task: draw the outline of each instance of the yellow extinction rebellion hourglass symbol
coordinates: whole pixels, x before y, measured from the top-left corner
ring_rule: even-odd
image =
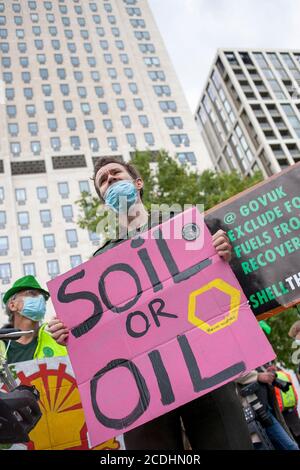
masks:
[[[211,334],[222,329],[227,327],[236,321],[237,322],[241,298],[241,292],[236,288],[219,278],[190,293],[188,308],[188,321],[205,332]],[[216,289],[228,295],[230,304],[228,314],[220,321],[211,325],[200,318],[202,312],[196,311],[197,298],[212,289]]]

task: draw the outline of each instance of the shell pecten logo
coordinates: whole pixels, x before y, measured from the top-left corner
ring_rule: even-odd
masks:
[[[226,282],[223,279],[217,278],[200,288],[190,293],[188,308],[188,321],[208,334],[216,333],[215,332],[227,327],[236,321],[237,322],[241,298],[241,292],[237,289]],[[197,298],[212,289],[216,289],[228,295],[230,304],[228,313],[222,320],[210,325],[200,318],[201,312],[196,311]]]

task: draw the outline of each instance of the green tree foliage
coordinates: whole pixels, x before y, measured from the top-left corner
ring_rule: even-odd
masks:
[[[274,350],[277,355],[277,360],[285,367],[291,369],[295,369],[295,365],[292,361],[292,356],[295,351],[300,348],[294,349],[292,348],[293,340],[287,335],[291,327],[296,321],[300,319],[300,310],[299,305],[299,314],[296,307],[287,310],[269,319],[267,322],[272,329],[271,334],[267,337],[272,345]]]

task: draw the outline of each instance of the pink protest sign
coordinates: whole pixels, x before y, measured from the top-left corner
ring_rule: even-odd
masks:
[[[239,284],[229,265],[220,259],[212,244],[212,238],[199,212],[194,208],[131,240],[127,240],[93,259],[50,281],[48,285],[57,315],[71,330],[68,349],[80,392],[92,446],[149,421],[202,395],[273,359],[275,355],[249,307]]]

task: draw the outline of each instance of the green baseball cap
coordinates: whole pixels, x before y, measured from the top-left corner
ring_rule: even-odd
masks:
[[[47,301],[50,296],[49,292],[43,289],[35,278],[35,277],[31,275],[28,275],[23,277],[16,280],[12,287],[6,292],[3,298],[3,303],[6,304],[10,297],[11,297],[18,292],[29,289],[34,289],[38,290],[45,295]]]

